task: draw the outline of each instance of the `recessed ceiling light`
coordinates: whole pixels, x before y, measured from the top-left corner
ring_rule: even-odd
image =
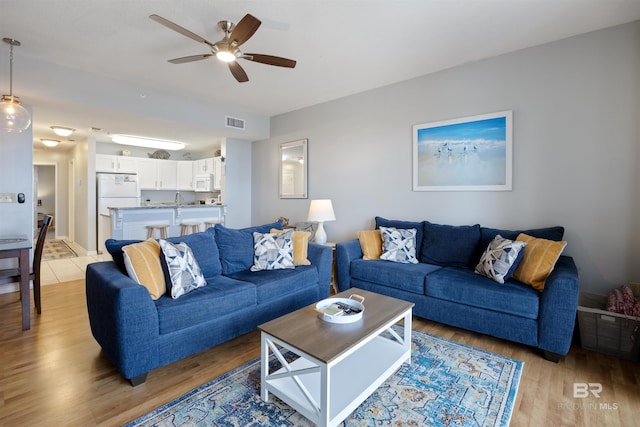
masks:
[[[41,141],[45,146],[50,147],[56,147],[60,142],[59,140],[47,139],[41,139]]]
[[[112,136],[112,141],[119,144],[136,146],[150,148],[170,150],[180,150],[185,148],[186,144],[179,142],[137,136],[116,134]]]
[[[52,126],[50,127],[57,135],[65,137],[71,135],[75,130],[76,129],[66,127],[58,126]]]

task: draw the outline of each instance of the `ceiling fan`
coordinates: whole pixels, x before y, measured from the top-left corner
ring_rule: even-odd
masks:
[[[200,43],[206,44],[210,48],[211,53],[181,57],[169,60],[172,64],[179,64],[206,59],[215,55],[219,60],[227,63],[230,71],[237,81],[241,83],[249,80],[245,71],[236,60],[243,59],[269,65],[291,68],[295,67],[297,61],[276,56],[253,53],[244,53],[240,51],[239,47],[252,37],[262,22],[250,14],[246,14],[237,25],[229,21],[221,21],[217,24],[219,29],[224,32],[223,40],[213,43],[194,33],[158,15],[151,14],[150,19]]]

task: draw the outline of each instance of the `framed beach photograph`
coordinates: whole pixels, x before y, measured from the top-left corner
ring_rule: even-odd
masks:
[[[512,191],[512,111],[503,111],[494,113],[423,124],[413,125],[413,191]]]

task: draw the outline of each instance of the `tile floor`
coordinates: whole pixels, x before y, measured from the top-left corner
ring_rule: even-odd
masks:
[[[41,264],[41,284],[42,286],[75,280],[84,279],[85,275],[86,267],[89,263],[106,260],[111,260],[111,256],[107,254],[91,256],[80,256],[72,258],[45,261],[43,260]],[[77,253],[81,253],[71,242],[67,242]]]

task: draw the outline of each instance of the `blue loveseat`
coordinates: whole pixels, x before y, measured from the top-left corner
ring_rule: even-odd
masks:
[[[106,355],[126,379],[136,386],[145,381],[148,371],[196,353],[253,330],[262,323],[327,297],[329,293],[332,259],[332,251],[330,247],[309,243],[307,257],[311,264],[298,266],[293,269],[250,271],[253,261],[253,231],[267,233],[273,228],[282,228],[280,222],[236,231],[219,225],[204,232],[166,239],[174,243],[184,242],[190,247],[207,284],[173,300],[168,294],[153,301],[148,290],[127,276],[121,247],[138,241],[125,241],[107,240],[106,245],[114,260],[87,265],[86,276],[86,299],[92,333]]]
[[[381,226],[417,230],[416,240],[417,264],[401,263],[383,260],[364,260],[359,239],[336,244],[336,262],[338,285],[341,291],[355,287],[409,301],[415,303],[414,314],[427,319],[529,345],[543,350],[546,358],[556,362],[569,351],[575,322],[578,296],[578,273],[573,259],[568,256],[560,256],[544,285],[544,290],[540,292],[512,278],[501,284],[473,271],[485,249],[497,234],[513,241],[521,232],[534,237],[557,241],[562,241],[564,230],[561,226],[531,230],[501,230],[478,226],[451,226],[421,222],[397,221],[376,217],[376,229]]]

